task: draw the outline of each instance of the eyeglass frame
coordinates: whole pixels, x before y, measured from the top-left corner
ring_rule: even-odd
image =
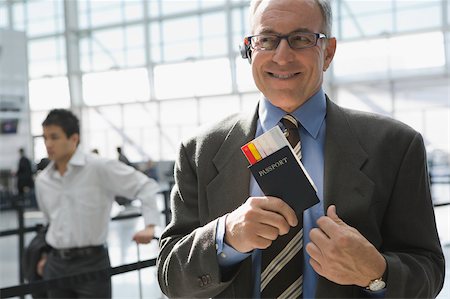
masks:
[[[281,42],[281,40],[286,40],[288,44],[291,49],[295,49],[297,50],[310,48],[316,46],[317,46],[318,41],[323,38],[328,39],[327,35],[323,33],[305,32],[294,32],[292,33],[284,35],[274,34],[267,33],[269,34],[262,34],[246,36],[244,39],[244,44],[249,47],[253,50],[272,51],[276,50]],[[306,47],[298,48],[292,47],[291,43],[289,41],[289,37],[296,34],[305,34],[314,35],[315,37],[315,43],[311,45]],[[252,42],[252,38],[259,36],[269,36],[276,37],[278,38],[278,42],[275,48],[268,50],[264,48],[255,48]]]

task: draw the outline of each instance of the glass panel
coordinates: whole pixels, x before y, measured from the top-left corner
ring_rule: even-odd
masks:
[[[342,30],[342,40],[348,39],[352,39],[363,36],[362,35],[362,34],[357,26],[355,26],[354,19],[348,18],[346,18],[341,20]]]
[[[371,36],[383,33],[392,32],[393,28],[393,0],[387,0],[385,1],[348,1],[342,2],[342,13],[341,17],[343,29],[342,31],[344,39],[366,36]],[[337,32],[337,28],[335,28],[335,32]]]
[[[199,28],[199,18],[195,16],[179,19],[169,20],[162,23],[164,48],[164,57],[166,61],[180,60],[186,58],[199,56],[199,36],[200,32]]]
[[[38,163],[42,160],[40,159],[46,158],[48,157],[47,152],[45,146],[43,137],[36,137],[33,139],[34,149],[34,159],[35,163]]]
[[[144,151],[150,156],[152,160],[160,160],[160,156],[161,156],[159,149],[160,139],[160,135],[159,128],[154,127],[152,128],[147,128],[143,129],[143,138],[142,143],[141,145]]]
[[[122,9],[122,5],[121,1],[96,1],[90,0],[91,10],[91,17],[90,21],[92,27],[100,26],[110,24],[119,23],[123,20]]]
[[[79,0],[78,3],[78,22],[79,27],[84,29],[90,26],[90,20],[89,16],[90,8],[90,1],[88,0]]]
[[[447,24],[449,24],[450,26],[450,3],[449,1],[445,1],[445,3],[447,7]]]
[[[26,6],[22,3],[18,3],[13,5],[13,18],[14,24],[13,28],[16,30],[21,31],[26,31],[25,22],[25,17],[26,13],[25,12]]]
[[[164,54],[164,61],[170,62],[171,61],[176,61],[192,59],[200,56],[200,44],[198,40],[193,41],[186,41],[169,44],[163,44]]]
[[[162,11],[163,15],[167,15],[172,14],[179,12],[183,12],[195,10],[199,8],[199,0],[185,0],[183,1],[161,1]]]
[[[201,9],[202,8],[216,7],[219,6],[224,5],[225,1],[226,0],[200,0]]]
[[[174,160],[180,143],[182,139],[183,130],[181,126],[164,126],[161,137],[161,160]]]
[[[109,110],[108,107],[97,107],[88,109],[87,116],[83,121],[87,124],[87,127],[102,131],[110,129],[109,121],[106,117],[111,114],[110,118],[115,117],[113,116],[118,116],[116,123],[119,125],[121,125],[120,111],[117,106],[113,106]]]
[[[409,31],[417,29],[431,28],[438,27],[442,24],[441,3],[436,1],[411,1],[411,2],[412,4],[419,3],[422,5],[411,5],[410,8],[399,9],[397,16],[397,25],[396,27],[399,32],[405,31]],[[403,2],[398,0],[398,2],[402,8],[402,4],[406,6],[410,1]]]
[[[64,60],[63,59],[59,59],[57,60],[52,60],[42,61],[31,63],[29,65],[29,77],[34,79],[35,78],[46,77],[44,76],[65,75],[66,73],[66,65]]]
[[[358,85],[360,86],[342,87],[338,89],[339,104],[345,107],[365,111],[372,112],[383,115],[392,116],[394,106],[389,87],[385,85],[381,86],[372,86]]]
[[[385,14],[371,15],[367,16],[358,18],[358,22],[360,27],[362,28],[363,36],[371,36],[380,35],[388,33],[393,32],[393,18],[392,13],[387,13],[389,14]]]
[[[385,1],[373,0],[357,1],[353,0],[349,1],[347,0],[343,0],[342,13],[343,17],[353,16],[364,17],[371,15],[382,13],[387,13],[392,12],[393,6],[393,2],[396,0],[383,0]]]
[[[390,49],[389,54],[390,56],[392,69],[397,70],[406,70],[445,66],[444,40],[441,32],[435,32],[433,33],[417,34],[392,38],[390,42]],[[424,49],[425,47],[428,55],[424,55]]]
[[[143,135],[141,129],[136,129],[124,128],[124,134],[126,137],[127,141],[122,148],[124,153],[131,163],[137,163],[142,162],[147,160],[147,156],[145,152],[142,151],[140,144],[142,143]],[[130,144],[130,140],[131,142],[133,144]]]
[[[341,43],[334,59],[334,74],[338,77],[358,74],[360,76],[367,73],[385,73],[388,69],[388,41],[385,39],[373,39],[375,40],[359,41],[355,42]]]
[[[253,113],[256,111],[256,107],[258,102],[261,97],[261,94],[258,92],[254,93],[244,94],[241,96],[241,111],[246,112]]]
[[[203,16],[201,20],[202,40],[202,48],[203,56],[215,56],[226,55],[228,51],[226,40],[226,20],[225,15],[222,11],[221,13],[207,14]]]
[[[42,123],[45,119],[49,111],[45,110],[44,111],[40,110],[41,111],[31,111],[30,115],[31,121],[30,123],[31,127],[31,134],[34,136],[39,136],[43,134],[42,125]]]
[[[155,0],[153,1],[147,1],[148,9],[148,15],[151,17],[158,17],[160,14],[160,8],[161,10],[160,4],[161,0]]]
[[[252,75],[251,65],[249,63],[247,59],[242,59],[240,55],[236,57],[236,78],[238,89],[241,92],[252,91],[256,90],[256,86]]]
[[[80,38],[79,43],[81,70],[84,72],[88,72],[92,71],[92,40],[89,38]]]
[[[120,146],[124,148],[125,148],[123,136],[117,131],[115,130],[110,129],[104,132],[107,138],[107,148],[105,154],[106,157],[112,159],[118,159],[117,155],[117,151],[116,148]],[[125,154],[126,150],[124,149]]]
[[[136,1],[138,0],[131,1],[127,0],[129,1],[124,1],[123,4],[125,5],[124,10],[125,17],[126,21],[130,21],[139,20],[143,18],[143,1]]]
[[[60,108],[70,108],[70,98],[68,81],[66,77],[58,77],[56,78],[48,78],[33,80],[29,81],[29,90],[30,110],[38,110]]]
[[[225,59],[205,60],[199,61],[195,63],[194,68],[193,77],[186,77],[189,78],[194,78],[191,80],[191,84],[194,83],[196,96],[209,95],[228,93],[232,92],[231,91],[231,73],[230,69],[229,60],[224,58]]]
[[[109,147],[108,139],[108,135],[106,134],[107,130],[100,130],[91,127],[87,132],[86,130],[82,136],[82,141],[81,145],[82,145],[85,151],[92,151],[93,149],[97,149],[100,156],[113,159],[117,158],[114,153]]]
[[[63,16],[63,5],[61,1],[53,0],[55,1],[36,1],[28,2],[28,28],[27,32],[29,36],[33,36],[41,34],[45,34],[57,32],[61,32],[63,29],[60,25],[62,24],[61,20]]]
[[[236,96],[224,96],[220,97],[206,98],[201,99],[199,104],[200,124],[213,123],[218,121],[234,113],[240,112],[240,107],[239,98]]]
[[[48,75],[59,75],[67,73],[66,72],[64,40],[61,36],[57,38],[53,38],[34,40],[36,41],[30,40],[28,43],[28,48],[29,70],[30,77],[34,77]],[[48,68],[44,67],[47,63]]]
[[[107,72],[87,74],[83,76],[83,95],[86,105],[95,105],[141,101],[147,101],[149,98],[149,86],[147,78],[147,73],[146,69],[132,69],[128,70],[112,71]]]
[[[447,107],[428,109],[424,112],[425,123],[424,136],[433,148],[441,149],[448,153],[450,152],[450,109],[447,104]]]
[[[126,39],[125,45],[126,49],[125,50],[126,59],[125,66],[141,66],[145,65],[145,46],[144,42],[145,42],[143,26],[139,25],[140,26],[131,26],[126,28],[125,32],[126,36],[125,41]]]
[[[128,104],[123,106],[123,113],[124,123],[127,128],[132,128],[153,127],[158,124],[158,112],[155,105],[151,106],[146,103],[140,103],[136,104]]]
[[[5,5],[0,4],[0,28],[5,28],[9,27],[8,24],[8,17],[7,10]]]
[[[244,8],[246,9],[234,9],[232,12],[232,21],[233,43],[233,48],[237,53],[239,50],[239,45],[242,43],[244,36],[248,35],[251,31],[249,27],[250,26],[248,20],[248,8]]]
[[[161,47],[160,28],[159,23],[154,22],[150,24],[150,28],[149,33],[150,36],[149,39],[151,51],[151,58],[152,62],[159,62],[162,60],[161,53]]]
[[[97,31],[92,34],[92,41],[93,57],[92,61],[94,70],[104,70],[108,68],[123,66],[125,65],[124,60],[124,28],[116,29],[102,31]]]
[[[187,97],[192,97],[194,94],[193,88],[191,80],[186,79],[189,78],[194,78],[194,77],[191,71],[192,69],[192,63],[181,63],[179,64],[171,64],[156,66],[154,70],[155,78],[155,87],[156,97],[162,99],[168,98]]]
[[[183,97],[188,97],[204,95],[227,93],[231,91],[231,80],[229,63],[227,59],[218,59],[214,60],[208,60],[166,65],[162,65],[155,67],[155,79],[156,95],[159,99]],[[173,83],[176,82],[175,89]]]
[[[161,124],[163,128],[167,125],[177,125],[194,124],[198,124],[198,117],[197,104],[196,100],[192,99],[185,99],[181,100],[173,100],[169,101],[161,102],[161,110],[160,114]]]

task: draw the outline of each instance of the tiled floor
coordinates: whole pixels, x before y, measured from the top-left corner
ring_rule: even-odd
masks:
[[[158,248],[156,241],[148,245],[140,246],[139,251],[135,243],[131,241],[133,233],[143,226],[142,218],[133,218],[127,220],[115,221],[111,223],[108,241],[112,267],[117,266],[138,261],[138,253],[141,260],[150,259],[156,257]],[[158,285],[156,277],[156,271],[155,266],[141,270],[140,273],[136,271],[114,276],[112,280],[113,284],[113,298],[140,298],[139,280],[142,282],[142,298],[163,298]],[[0,287],[12,286],[18,284],[18,242],[15,236],[0,238]],[[435,208],[436,219],[439,233],[446,257],[446,273],[450,273],[450,205]],[[17,228],[17,221],[15,212],[11,211],[2,211],[0,214],[0,231]],[[41,216],[39,212],[28,211],[26,214],[25,225],[30,227],[36,223],[41,223]],[[438,297],[439,299],[450,298],[450,277],[447,275],[443,289]],[[441,202],[449,199],[448,185],[447,191],[443,190],[437,191]],[[113,210],[113,215],[123,212],[119,206],[114,205]],[[26,236],[26,244],[33,237],[32,233]],[[165,223],[162,216],[161,223]],[[162,199],[160,206],[162,210]],[[25,298],[31,298],[29,295]]]

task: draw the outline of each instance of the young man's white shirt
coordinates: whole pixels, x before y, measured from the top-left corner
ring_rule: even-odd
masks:
[[[159,225],[160,213],[157,207],[156,196],[159,189],[158,184],[144,174],[128,166],[117,160],[109,160],[93,154],[85,154],[79,147],[68,163],[66,171],[62,177],[55,167],[54,161],[50,163],[36,178],[36,196],[40,209],[44,214],[46,219],[50,224],[46,237],[47,244],[58,249],[100,245],[106,243],[110,218],[110,213],[115,195],[139,199],[142,203],[142,213],[146,225]]]

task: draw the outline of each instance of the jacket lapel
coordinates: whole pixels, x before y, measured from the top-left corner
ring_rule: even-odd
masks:
[[[370,201],[374,190],[374,184],[361,170],[368,158],[366,151],[362,148],[350,125],[349,121],[346,114],[342,109],[327,98],[327,123],[325,147],[324,193],[324,211],[326,214],[326,208],[332,204],[336,205],[338,215],[350,225],[355,226],[364,222],[364,211],[369,208]]]
[[[232,211],[238,207],[248,198],[249,194],[250,171],[248,169],[248,163],[241,151],[240,147],[254,138],[256,131],[257,117],[257,109],[252,116],[246,115],[239,118],[229,132],[221,146],[212,161],[217,170],[217,174],[207,187],[207,196],[214,204],[209,204],[210,213],[210,217],[214,218],[222,215],[226,212]]]
[[[355,227],[363,225],[367,214],[374,189],[374,183],[363,173],[362,168],[368,159],[368,155],[365,150],[361,147],[357,137],[354,133],[350,124],[347,113],[327,98],[327,110],[325,152],[324,187],[324,213],[326,213],[327,207],[332,204],[336,205],[337,213],[341,219],[349,225]],[[316,298],[329,298],[331,293],[335,298],[345,298],[354,297],[355,288],[351,286],[341,286],[331,282],[324,278],[319,276],[319,279],[316,291]]]

